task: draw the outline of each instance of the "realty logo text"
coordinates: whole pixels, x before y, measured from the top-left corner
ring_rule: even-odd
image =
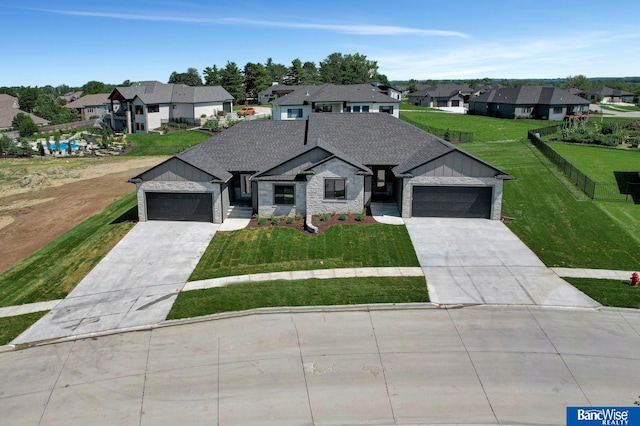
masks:
[[[613,425],[620,426],[618,425],[629,426],[629,411],[612,408],[588,409],[578,409],[577,410],[577,421],[598,422],[593,424],[605,425],[608,426]]]

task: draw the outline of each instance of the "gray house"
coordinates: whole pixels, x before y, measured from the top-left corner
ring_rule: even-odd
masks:
[[[408,94],[409,103],[414,105],[432,108],[436,108],[453,112],[464,113],[465,111],[466,101],[474,91],[466,84],[442,84],[423,87],[416,91]]]
[[[612,103],[633,103],[634,94],[630,92],[611,88],[604,86],[585,91],[583,91],[580,96],[593,102]]]
[[[468,113],[473,114],[504,118],[529,118],[555,120],[563,120],[569,116],[588,114],[589,110],[589,101],[570,93],[566,90],[555,87],[531,86],[524,86],[516,88],[501,88],[492,90],[470,99]]]
[[[300,214],[306,216],[331,212],[342,213],[359,212],[373,202],[396,203],[403,217],[421,216],[470,217],[501,219],[503,181],[511,176],[447,142],[387,114],[311,114],[308,121],[249,121],[241,123],[131,179],[137,186],[139,220],[181,220],[223,222],[231,205],[249,205],[259,216]]]

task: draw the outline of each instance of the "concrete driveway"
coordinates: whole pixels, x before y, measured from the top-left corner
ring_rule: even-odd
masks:
[[[182,289],[219,226],[211,223],[150,221],[138,223],[77,286],[67,297],[39,321],[12,342],[16,344],[89,333],[122,329],[162,322],[166,317],[178,293]]]
[[[531,250],[500,221],[479,219],[417,218],[404,219],[426,279],[431,301],[440,304],[502,304],[583,307],[597,307],[599,304],[569,284],[544,265]]]

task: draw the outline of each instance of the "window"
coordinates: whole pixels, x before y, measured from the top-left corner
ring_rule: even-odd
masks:
[[[563,112],[563,107],[554,107],[553,109],[553,113],[555,114],[559,114]]]
[[[345,108],[345,112],[349,113],[351,112],[351,108],[350,106],[346,106]]]
[[[356,113],[360,113],[360,106],[353,106],[352,108],[352,112]]]
[[[175,109],[173,110],[177,109],[177,105],[172,105],[172,109]]]
[[[459,107],[460,105],[460,101],[458,100],[452,100],[451,102],[451,106],[454,107]]]
[[[158,104],[154,104],[152,105],[148,105],[147,108],[147,112],[150,113],[155,113],[159,112],[159,106]]]
[[[142,115],[143,113],[143,107],[140,105],[135,105],[135,114],[138,115]]]
[[[136,123],[136,130],[140,131],[144,131],[145,130],[145,126],[144,123]]]
[[[522,112],[527,114],[532,112],[532,107],[523,107],[522,110]]]
[[[241,190],[241,196],[247,196],[251,194],[251,189],[250,174],[241,174],[240,176]]]
[[[294,203],[294,185],[275,185],[274,190],[274,204],[293,205]]]
[[[325,199],[331,199],[342,200],[346,199],[346,179],[325,179],[324,183],[325,185]]]
[[[287,112],[288,118],[296,119],[297,118],[302,118],[303,116],[303,110],[301,109],[288,109]]]
[[[362,112],[364,113],[368,113],[369,111],[369,106],[362,106]]]
[[[384,112],[386,113],[393,114],[393,106],[380,106],[379,109],[380,112]]]

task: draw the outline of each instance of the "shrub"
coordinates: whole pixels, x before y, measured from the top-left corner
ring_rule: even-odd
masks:
[[[274,225],[279,225],[281,221],[281,218],[277,217],[275,217],[271,219],[271,223]]]
[[[323,221],[329,221],[331,219],[331,215],[329,214],[322,214],[320,220]]]
[[[289,224],[294,224],[296,222],[296,218],[292,217],[287,217],[286,219],[286,223]]]
[[[347,220],[348,216],[345,214],[340,214],[339,218],[337,218],[341,221],[343,221]]]
[[[601,133],[604,135],[613,134],[617,133],[620,129],[620,125],[618,123],[614,122],[603,122],[602,125]]]
[[[356,216],[355,220],[360,221],[364,221],[366,216],[364,213],[361,213]]]
[[[258,220],[258,224],[261,225],[266,225],[268,221],[267,222],[267,218],[259,218]]]

